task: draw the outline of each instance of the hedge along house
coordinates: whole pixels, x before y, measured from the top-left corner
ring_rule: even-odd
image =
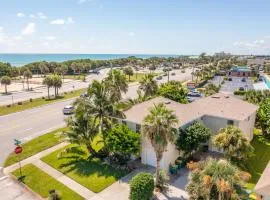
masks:
[[[246,77],[255,76],[256,74],[256,72],[252,70],[247,66],[232,66],[231,70],[228,72],[228,76],[239,77]]]
[[[134,131],[139,132],[144,119],[148,115],[149,111],[153,106],[155,104],[164,103],[169,110],[173,110],[179,121],[176,127],[177,129],[186,127],[196,121],[203,123],[207,127],[212,130],[214,135],[220,129],[229,125],[233,125],[239,127],[251,141],[253,137],[253,131],[256,114],[258,107],[252,104],[243,101],[237,98],[223,94],[215,94],[215,95],[204,98],[189,104],[181,104],[171,100],[162,97],[158,97],[136,105],[125,112],[126,119],[118,120],[125,124]],[[142,163],[147,164],[152,166],[156,166],[156,159],[154,150],[151,143],[146,137],[142,136],[141,139],[141,157]],[[169,143],[167,149],[164,153],[161,163],[161,167],[164,169],[168,169],[170,163],[174,163],[179,155],[179,153],[174,144]],[[209,140],[208,149],[211,151],[218,151]]]

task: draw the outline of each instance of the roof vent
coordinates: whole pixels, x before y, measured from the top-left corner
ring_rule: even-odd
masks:
[[[215,95],[211,97],[214,98],[219,99],[221,97],[219,96]]]
[[[165,101],[164,103],[168,105],[168,104],[172,103],[169,101]]]

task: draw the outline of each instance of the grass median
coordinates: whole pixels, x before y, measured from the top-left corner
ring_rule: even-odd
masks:
[[[130,80],[128,75],[126,75],[126,80],[129,82],[138,82],[142,81],[143,77],[147,74],[145,73],[134,73],[133,76],[130,76]],[[163,74],[161,73],[151,73],[152,75],[157,76]]]
[[[21,160],[25,159],[40,152],[56,145],[60,143],[62,138],[62,132],[68,129],[66,126],[65,128],[61,128],[48,133],[40,136],[30,141],[23,144],[22,143],[23,151],[21,154],[19,154]],[[15,163],[18,162],[18,154],[17,156],[14,152],[10,154],[5,161],[4,166],[6,167]]]
[[[60,97],[52,99],[40,98],[32,99],[31,101],[29,98],[29,100],[14,104],[15,105],[10,105],[0,106],[0,116],[1,116],[17,112],[25,110],[34,108],[40,106],[45,105],[56,102],[72,98],[80,96],[80,94],[87,90],[85,89],[78,89],[80,90],[75,90],[70,92],[64,93]],[[19,105],[20,104],[22,105]]]
[[[61,199],[68,200],[83,200],[83,197],[73,191],[63,184],[59,182],[55,179],[32,164],[28,164],[22,168],[23,179],[22,180],[24,184],[25,184],[35,192],[39,194],[42,197],[47,199],[49,196],[49,191],[51,190],[55,190],[59,195]],[[19,169],[11,173],[18,178],[20,175]]]

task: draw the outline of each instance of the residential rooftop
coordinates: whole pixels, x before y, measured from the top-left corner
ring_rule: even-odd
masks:
[[[149,110],[154,104],[163,103],[167,106],[168,109],[173,110],[179,121],[178,126],[182,126],[199,118],[203,116],[211,116],[233,120],[242,121],[246,119],[259,108],[255,105],[251,104],[233,96],[221,93],[220,93],[198,100],[189,104],[182,104],[163,97],[157,97],[147,101],[141,103],[134,106],[130,110],[125,111],[126,119],[130,121],[134,122],[138,124],[142,124],[144,119],[149,112]]]
[[[255,191],[260,194],[263,195],[270,196],[270,162],[269,162],[264,171],[255,187]]]

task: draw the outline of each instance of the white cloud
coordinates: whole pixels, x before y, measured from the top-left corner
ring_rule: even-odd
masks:
[[[48,18],[44,13],[40,12],[36,14],[38,15],[37,16],[41,19],[47,19]]]
[[[78,4],[84,4],[82,3],[93,1],[91,0],[78,0],[78,2],[77,0]]]
[[[73,18],[69,17],[68,18],[66,21],[66,23],[71,24],[75,23],[74,22]]]
[[[24,38],[21,36],[14,36],[13,39],[17,41],[22,40]]]
[[[56,37],[54,36],[49,36],[45,38],[47,39],[45,40],[50,40],[51,41],[56,39]]]
[[[136,35],[135,34],[134,32],[129,32],[128,35],[132,37]]]
[[[24,17],[26,15],[24,13],[20,12],[18,14],[17,12],[17,17],[20,18]]]
[[[22,34],[25,35],[31,35],[35,32],[36,28],[36,24],[32,22],[31,22],[29,23],[28,23],[26,27],[22,30]]]
[[[94,37],[90,37],[88,41],[86,41],[90,44],[92,44],[95,40],[95,38]]]
[[[0,25],[0,31],[4,30],[3,29],[2,25],[1,27]]]
[[[72,17],[68,17],[67,19],[57,19],[50,22],[50,24],[54,25],[58,25],[71,24],[75,23],[75,22]]]
[[[256,40],[252,43],[257,44],[264,44],[265,41],[263,40]]]
[[[63,19],[58,19],[51,21],[50,24],[55,25],[61,25],[65,24],[65,20]]]
[[[33,14],[30,14],[29,16],[30,18],[34,18],[37,17]]]

